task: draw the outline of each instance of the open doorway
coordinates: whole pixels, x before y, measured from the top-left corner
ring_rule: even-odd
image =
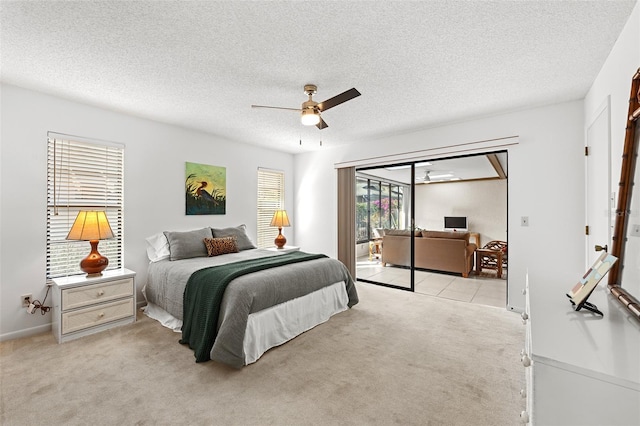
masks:
[[[437,159],[422,159],[404,163],[356,169],[356,279],[390,287],[462,301],[502,307],[507,305],[508,249],[507,235],[507,151]]]

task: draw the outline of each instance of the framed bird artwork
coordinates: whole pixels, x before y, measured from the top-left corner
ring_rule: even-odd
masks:
[[[208,165],[196,163],[186,162],[185,167],[185,199],[186,215],[209,215],[226,214],[226,167]]]

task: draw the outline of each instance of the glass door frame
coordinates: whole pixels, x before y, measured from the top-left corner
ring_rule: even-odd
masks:
[[[429,161],[434,161],[456,159],[483,155],[503,153],[507,154],[507,168],[508,166],[508,149],[490,149],[486,151],[463,155],[448,155],[441,157],[425,158],[381,165],[363,167],[354,169],[356,173],[362,171],[401,166],[410,166],[411,170],[411,181],[408,186],[410,189],[410,211],[408,221],[411,233],[410,238],[410,287],[405,287],[389,283],[385,283],[364,278],[355,277],[356,281],[360,281],[364,282],[401,290],[415,292],[415,218],[416,210],[415,195],[416,173],[415,175],[416,164]],[[508,184],[507,182],[506,207],[507,211],[506,236],[506,241],[508,241],[508,217],[509,205]],[[507,288],[505,304],[508,305],[508,298],[509,288],[507,283]],[[403,198],[406,200],[406,193]],[[508,174],[506,178],[508,180]]]
[[[415,262],[414,258],[415,242],[415,237],[414,233],[415,227],[415,165],[421,161],[412,161],[410,162],[406,162],[390,164],[389,165],[365,167],[356,169],[356,182],[358,178],[357,172],[382,168],[387,167],[410,166],[411,170],[411,181],[408,186],[410,189],[410,208],[408,220],[409,228],[411,230],[410,241],[410,264],[409,268],[410,274],[410,286],[408,287],[362,278],[355,277],[356,281],[360,281],[364,282],[401,290],[415,292]],[[406,203],[406,194],[403,194],[403,199]],[[379,190],[380,194],[382,193],[382,183]],[[369,214],[368,225],[370,229],[370,216]],[[370,193],[370,189],[367,189],[368,193]]]

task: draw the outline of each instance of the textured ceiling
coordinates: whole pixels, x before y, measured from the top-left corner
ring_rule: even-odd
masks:
[[[261,145],[292,153],[318,149],[320,139],[325,147],[358,142],[499,112],[583,98],[596,76],[635,5],[635,1],[418,1],[265,2],[131,1],[1,1],[0,76],[4,82],[143,117],[212,133],[236,141]],[[306,98],[302,87],[309,82],[318,85],[317,101],[322,101],[355,86],[363,95],[323,113],[328,129],[301,126],[297,112],[249,108],[252,103],[297,108]]]

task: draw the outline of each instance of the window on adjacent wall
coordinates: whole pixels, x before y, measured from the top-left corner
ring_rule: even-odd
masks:
[[[88,241],[74,241],[65,239],[79,211],[84,210],[100,210],[105,211],[115,238],[100,241],[98,249],[101,254],[109,259],[108,269],[117,269],[123,267],[123,190],[124,146],[107,142],[92,141],[65,135],[49,133],[48,138],[46,263],[46,278],[51,278],[82,273],[79,266],[80,261],[88,255],[91,248]]]
[[[258,248],[264,248],[274,246],[274,241],[278,234],[278,229],[270,226],[271,221],[275,211],[284,209],[284,172],[280,171],[258,168],[258,188],[257,211],[257,244]]]
[[[409,192],[407,187],[382,180],[372,179],[365,176],[356,176],[356,243],[362,243],[367,242],[374,238],[373,232],[374,228],[405,229],[404,198],[404,194]]]

